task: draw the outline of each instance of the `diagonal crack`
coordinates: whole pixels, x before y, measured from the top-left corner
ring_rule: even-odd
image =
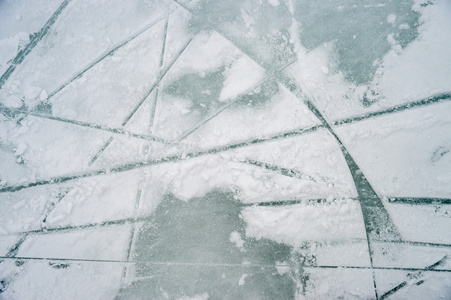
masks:
[[[183,53],[187,48],[191,42],[194,38],[194,36],[189,39],[173,59],[165,69],[161,71],[156,81],[152,86],[144,95],[134,108],[125,119],[122,123],[122,126],[125,126],[130,120],[142,105],[144,102],[153,91],[159,84],[178,59]]]
[[[204,125],[224,111],[233,105],[243,100],[247,94],[262,86],[270,80],[275,79],[277,75],[284,71],[287,68],[297,61],[297,58],[285,65],[275,72],[265,76],[263,79],[253,86],[246,90],[243,94],[239,96],[234,100],[229,102],[207,116],[199,123],[193,127],[189,129],[176,138],[174,142],[179,142],[186,138],[197,130]]]
[[[303,99],[304,102],[309,109],[321,122],[324,127],[330,132],[337,142],[343,154],[354,181],[360,200],[365,223],[366,230],[372,235],[368,236],[372,239],[380,239],[382,234],[389,236],[393,239],[400,239],[399,233],[397,231],[382,203],[381,199],[376,194],[361,170],[356,163],[328,122],[321,113],[311,101],[307,99]],[[302,99],[302,92],[300,86],[299,88],[295,81],[288,77],[283,79],[282,81],[276,77],[275,79],[285,86],[297,97]],[[252,61],[256,61],[255,59],[247,54]],[[236,44],[235,46],[240,49]]]
[[[121,128],[113,128],[106,126],[88,123],[86,122],[68,119],[63,118],[54,116],[41,114],[21,109],[7,108],[0,104],[0,110],[9,116],[16,117],[14,116],[24,114],[22,115],[32,116],[37,118],[46,119],[63,123],[84,127],[122,135],[129,137],[133,137],[145,140],[168,144],[169,142],[157,137],[150,135],[138,134],[127,131]]]
[[[131,256],[133,243],[136,237],[137,225],[137,223],[136,210],[139,209],[142,196],[142,190],[138,188],[138,192],[136,197],[135,204],[134,212],[132,229],[130,235],[129,244],[128,244],[126,260],[129,261],[131,260]],[[129,270],[129,265],[125,265],[122,272],[120,288],[117,297],[122,294],[123,291],[125,287],[126,280]]]
[[[242,162],[244,163],[260,167],[264,169],[276,172],[284,176],[300,179],[304,180],[308,180],[312,181],[316,183],[319,181],[321,181],[325,182],[329,180],[328,178],[322,177],[315,178],[315,176],[309,175],[300,171],[294,169],[281,167],[276,165],[273,165],[266,163],[250,159],[247,159]]]
[[[345,159],[355,184],[361,206],[367,238],[374,289],[376,299],[378,299],[378,292],[375,275],[373,261],[373,251],[370,243],[375,240],[388,239],[400,240],[401,238],[387,211],[383,205],[381,200],[377,195],[359,167],[342,142],[327,121],[313,103],[307,99],[303,99],[304,102],[312,113],[320,120],[322,124],[336,140]],[[295,81],[290,78],[287,78],[290,83],[287,87],[296,97],[302,99],[302,93]],[[281,82],[278,78],[275,79],[285,86],[286,79]],[[252,56],[250,58],[257,62]],[[239,49],[238,45],[234,45]],[[267,69],[262,66],[265,70]]]
[[[36,33],[30,36],[30,41],[25,47],[25,48],[20,51],[12,61],[11,65],[8,68],[0,78],[0,90],[2,87],[18,66],[19,66],[38,43],[40,41],[44,38],[48,32],[51,26],[55,23],[57,19],[68,4],[71,0],[65,0],[53,14],[50,18],[40,30]]]
[[[145,32],[150,29],[163,20],[163,18],[159,18],[154,21],[123,41],[114,46],[106,51],[89,64],[79,72],[57,88],[52,92],[48,96],[47,101],[54,96],[62,90],[67,86],[76,80],[82,77],[85,73],[91,69],[106,58],[113,55],[115,52],[144,33]]]
[[[408,283],[407,281],[403,281],[403,282],[399,284],[390,290],[383,294],[380,298],[382,300],[387,298],[401,289],[408,285]],[[439,266],[444,264],[447,258],[447,256],[444,256],[444,257],[435,263],[425,268],[425,270],[432,270]],[[424,283],[424,280],[420,280],[414,283],[414,284],[418,286]]]
[[[111,143],[112,142],[114,138],[112,137],[110,137],[106,142],[99,150],[94,156],[91,160],[88,165],[91,166],[92,166],[93,163],[97,161],[97,160],[100,156],[106,149]]]
[[[32,187],[45,185],[56,184],[78,179],[114,173],[119,173],[150,166],[171,162],[176,162],[212,154],[216,154],[226,151],[275,140],[284,139],[290,137],[311,133],[324,128],[322,125],[316,125],[311,127],[298,129],[280,133],[273,135],[239,142],[223,146],[217,147],[185,153],[167,156],[156,159],[123,164],[114,166],[108,169],[100,169],[71,175],[55,177],[41,180],[38,181],[6,186],[0,188],[0,193],[5,192],[13,192]]]
[[[337,126],[354,123],[355,122],[373,118],[389,114],[396,113],[415,108],[422,107],[451,100],[451,92],[448,92],[435,95],[419,100],[396,106],[382,110],[361,115],[351,117],[344,119],[338,120],[334,122],[334,126]]]
[[[114,48],[106,54],[102,56],[100,60],[99,59],[97,60],[82,72],[75,77],[70,82],[82,76],[82,74],[91,68],[96,64],[102,60],[109,55],[111,55],[118,49],[139,35],[155,25],[161,21],[161,17],[157,22],[153,23],[151,26],[147,26],[144,30],[142,30],[137,34],[128,39],[124,42]],[[111,143],[114,139],[112,136],[101,148],[98,153],[94,156],[89,165],[90,166],[97,160]],[[168,14],[166,18],[164,33],[163,45],[162,52],[160,60],[160,69],[162,66],[162,60],[163,60],[165,44],[169,18],[170,14]]]

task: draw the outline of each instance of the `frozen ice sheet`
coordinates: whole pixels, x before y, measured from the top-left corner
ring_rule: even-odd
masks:
[[[436,299],[442,299],[448,297],[451,291],[451,284],[449,275],[442,273],[436,273],[428,272],[424,273],[400,271],[387,271],[379,270],[375,272],[377,281],[380,283],[378,288],[381,296],[385,295],[386,298],[403,299],[409,299],[416,298],[420,299],[424,297]]]
[[[370,181],[382,195],[391,196],[400,196],[421,197],[427,195],[431,197],[441,197],[446,198],[451,195],[451,187],[448,183],[451,179],[451,156],[449,152],[451,146],[449,136],[451,129],[451,103],[444,103],[403,112],[401,118],[400,113],[388,116],[383,116],[336,129],[338,133]]]
[[[137,209],[141,195],[139,191],[140,175],[139,171],[132,171],[127,173],[108,175],[88,180],[81,180],[75,183],[65,195],[63,199],[59,201],[48,215],[46,219],[46,227],[49,228],[73,226],[78,226],[101,223],[111,220],[119,220],[133,218]]]
[[[11,281],[5,283],[6,288],[2,296],[12,299],[25,298],[43,299],[58,298],[62,296],[69,298],[83,298],[98,299],[113,298],[119,288],[122,269],[121,265],[115,265],[100,263],[83,263],[81,262],[69,263],[61,261],[30,261],[22,261],[20,266],[13,264],[7,267],[15,269],[17,275],[11,278]]]
[[[88,260],[123,260],[127,254],[127,242],[130,232],[130,226],[113,226],[109,228],[89,229],[82,231],[73,231],[50,233],[33,234],[22,244],[21,249],[17,252],[17,257],[25,257],[60,258]]]
[[[423,298],[440,299],[449,295],[451,278],[450,165],[451,62],[450,4],[447,0],[354,1],[230,0],[36,1],[0,0],[0,298],[17,299],[86,298],[219,299],[350,299]]]
[[[61,197],[65,194],[67,189],[64,187],[53,186],[53,187],[46,186],[42,187],[37,187],[13,193],[0,193],[0,200],[4,206],[0,213],[0,227],[3,234],[8,234],[41,229],[41,223],[45,217],[51,210],[53,205],[58,202]]]
[[[60,0],[54,0],[50,1],[3,1],[0,5],[0,17],[7,26],[1,26],[0,31],[0,74],[4,74],[13,63],[14,58],[23,50],[30,41],[31,35],[39,31],[58,7],[64,1]]]

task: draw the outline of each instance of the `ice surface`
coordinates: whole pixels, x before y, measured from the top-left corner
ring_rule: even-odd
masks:
[[[353,1],[236,0],[30,1],[0,0],[0,289],[0,299],[305,299],[446,299],[451,297],[451,55],[451,3],[445,0]]]
[[[133,297],[133,295],[145,295],[151,298],[160,298],[164,290],[170,298],[177,298],[185,295],[192,297],[206,292],[210,297],[227,299],[260,297],[269,298],[293,298],[296,290],[295,274],[278,274],[276,267],[276,262],[296,263],[296,255],[290,246],[274,242],[270,240],[249,238],[241,245],[238,241],[246,237],[246,223],[240,215],[241,206],[231,193],[212,192],[201,198],[196,198],[185,203],[173,197],[166,197],[158,207],[149,221],[148,225],[143,226],[138,236],[132,258],[138,261],[134,277],[130,278],[129,286],[120,295],[124,297]],[[196,234],[185,234],[187,227]],[[193,285],[191,280],[193,276],[197,279]],[[163,264],[171,261],[169,268]]]

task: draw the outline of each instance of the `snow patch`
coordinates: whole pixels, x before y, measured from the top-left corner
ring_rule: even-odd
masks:
[[[258,82],[262,80],[264,76],[264,71],[254,62],[245,57],[241,57],[234,62],[230,68],[225,71],[225,77],[223,89],[221,91],[220,95],[219,100],[223,102],[234,99],[239,95],[247,91],[251,87],[255,86]]]
[[[390,24],[394,24],[396,20],[397,16],[393,14],[391,14],[387,16],[387,22]]]
[[[245,251],[244,247],[244,243],[245,243],[241,236],[241,234],[235,231],[233,231],[230,236],[229,240],[233,243],[239,248],[241,252],[243,252]]]
[[[11,95],[1,103],[7,107],[12,108],[18,108],[22,107],[23,103],[19,97],[15,95]]]
[[[239,283],[237,283],[241,286],[245,284],[245,279],[248,275],[246,273],[244,274],[243,274],[239,280]]]
[[[207,300],[209,299],[209,295],[208,293],[205,293],[201,294],[193,296],[184,296],[177,299],[178,300]]]
[[[273,6],[276,7],[280,5],[279,1],[277,0],[268,0],[268,3]]]

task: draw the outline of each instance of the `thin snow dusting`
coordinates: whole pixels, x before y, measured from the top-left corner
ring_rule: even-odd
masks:
[[[49,0],[0,0],[0,255],[0,299],[451,299],[451,32],[451,2],[446,0],[315,1],[299,0],[133,0],[129,1]]]

